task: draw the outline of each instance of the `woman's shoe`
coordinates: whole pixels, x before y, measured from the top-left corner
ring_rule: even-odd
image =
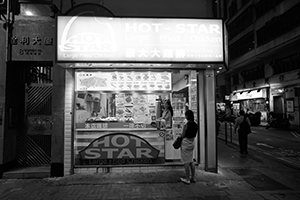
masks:
[[[196,179],[190,179],[191,184],[192,183],[196,183]]]
[[[190,184],[190,180],[188,180],[184,178],[180,178],[181,182],[182,182],[189,185]]]

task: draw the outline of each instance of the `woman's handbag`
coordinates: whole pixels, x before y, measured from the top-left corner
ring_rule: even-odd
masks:
[[[173,143],[173,147],[176,149],[178,149],[182,146],[181,145],[183,139],[180,135],[179,137],[177,137]]]

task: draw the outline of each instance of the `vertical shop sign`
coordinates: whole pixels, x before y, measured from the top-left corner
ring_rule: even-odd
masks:
[[[294,111],[294,100],[292,99],[293,100],[290,99],[288,100],[286,100],[287,110],[287,112],[293,113]]]

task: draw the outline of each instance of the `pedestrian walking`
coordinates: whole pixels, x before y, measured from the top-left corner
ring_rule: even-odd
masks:
[[[193,158],[193,154],[195,146],[195,138],[197,134],[198,130],[198,126],[196,122],[195,124],[194,118],[194,114],[191,110],[187,110],[185,113],[186,123],[185,123],[183,128],[181,137],[183,138],[181,145],[181,160],[184,164],[184,167],[186,176],[185,178],[181,178],[181,181],[186,184],[190,184],[192,182],[196,182],[195,175],[195,164]]]
[[[238,131],[238,136],[240,149],[240,153],[243,155],[244,154],[248,154],[248,135],[251,131],[250,127],[251,125],[251,123],[248,117],[246,117],[244,110],[240,110],[239,114],[241,115],[237,118],[236,118],[234,126],[234,133],[236,134],[237,129]]]

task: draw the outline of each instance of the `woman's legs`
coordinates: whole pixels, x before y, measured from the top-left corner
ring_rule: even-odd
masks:
[[[181,181],[186,184],[190,184],[190,177],[189,179],[190,174],[189,167],[190,167],[190,163],[184,163],[185,172],[186,174],[186,178],[181,178]]]
[[[186,179],[189,180],[190,176],[190,163],[184,163],[184,166],[186,175]]]

